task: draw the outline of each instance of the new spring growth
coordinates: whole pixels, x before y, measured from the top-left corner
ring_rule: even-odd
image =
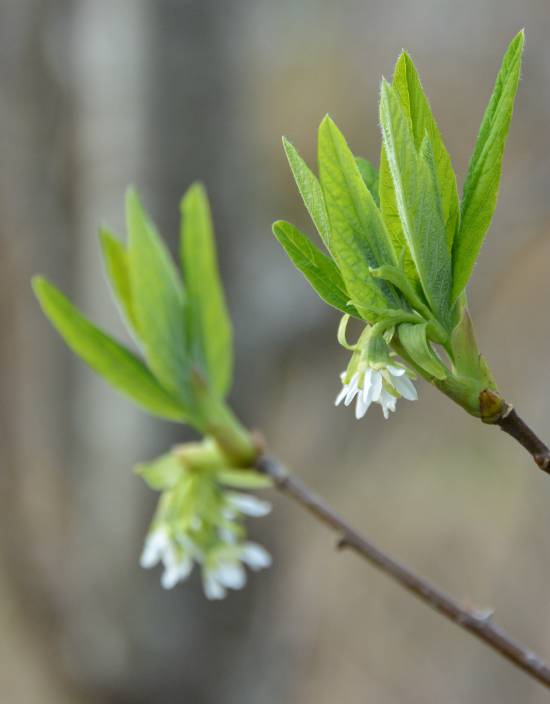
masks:
[[[100,233],[105,269],[115,301],[135,347],[131,350],[89,322],[61,292],[41,276],[33,279],[33,288],[46,315],[71,349],[108,382],[148,412],[171,421],[187,423],[206,438],[203,443],[181,447],[151,463],[140,466],[139,472],[151,487],[161,492],[158,509],[146,540],[141,562],[147,568],[160,561],[164,564],[163,585],[169,588],[187,577],[196,562],[201,566],[205,594],[210,598],[222,598],[227,588],[241,588],[245,582],[244,563],[255,570],[269,565],[270,557],[262,547],[248,540],[243,517],[266,515],[270,505],[238,490],[265,487],[266,481],[250,469],[258,452],[253,440],[224,402],[232,381],[233,354],[231,324],[219,275],[209,206],[203,187],[195,183],[182,199],[182,220],[179,252],[181,267],[177,267],[135,192],[129,189],[126,200],[127,244],[103,227]]]
[[[262,546],[247,540],[244,517],[263,517],[271,510],[271,504],[241,490],[260,489],[270,486],[270,480],[257,472],[225,467],[226,459],[212,439],[206,439],[201,443],[192,443],[174,448],[172,452],[146,464],[139,465],[136,470],[153,489],[161,492],[157,510],[146,539],[140,564],[147,569],[161,562],[164,569],[161,580],[163,588],[171,588],[188,577],[196,564],[200,567],[204,592],[208,599],[222,599],[228,589],[241,589],[246,583],[245,565],[256,571],[271,565],[271,556]]]
[[[450,158],[411,57],[404,51],[398,58],[391,83],[382,79],[380,98],[381,151],[378,170],[368,160],[355,156],[330,116],[323,119],[318,132],[318,178],[287,139],[282,142],[300,194],[327,253],[317,248],[304,233],[288,222],[276,221],[272,230],[290,258],[323,300],[346,315],[366,322],[369,329],[392,330],[385,344],[402,362],[370,364],[363,340],[342,379],[344,387],[337,400],[349,403],[357,397],[356,415],[363,415],[370,402],[379,401],[386,417],[400,395],[413,397],[409,370],[415,371],[472,414],[494,424],[508,409],[477,346],[467,304],[466,287],[496,207],[503,155],[520,74],[524,35],[522,31],[509,43],[472,154],[461,199]]]
[[[342,319],[338,333],[338,339],[341,345],[353,353],[347,370],[341,374],[342,388],[335,401],[337,406],[342,402],[348,407],[356,398],[356,407],[355,414],[357,419],[362,418],[373,403],[378,403],[382,408],[384,418],[388,418],[390,412],[395,412],[397,399],[402,397],[411,401],[417,400],[418,396],[412,380],[416,375],[404,365],[395,360],[395,355],[387,345],[394,333],[393,328],[387,330],[379,323],[374,326],[367,325],[356,343],[351,346],[346,340],[346,330],[350,315],[345,315]]]

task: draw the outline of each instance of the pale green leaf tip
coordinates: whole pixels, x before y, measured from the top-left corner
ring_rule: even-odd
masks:
[[[36,297],[40,299],[45,287],[47,286],[49,282],[44,276],[40,275],[35,275],[31,277],[31,286]]]
[[[321,122],[319,128],[319,130],[325,129],[329,129],[333,127],[336,127],[334,120],[332,118],[329,113],[326,113]]]
[[[394,73],[403,63],[407,64],[407,61],[412,62],[411,58],[407,51],[403,48],[402,48],[400,53],[399,54],[395,64]]]
[[[188,188],[184,194],[180,202],[180,210],[183,212],[187,204],[194,201],[206,203],[207,201],[207,196],[206,189],[204,185],[201,181],[194,181]]]
[[[101,246],[104,251],[113,242],[117,244],[123,244],[122,240],[115,236],[111,231],[106,225],[100,225],[98,232],[99,237]]]
[[[133,204],[136,204],[141,207],[141,204],[137,190],[131,183],[126,189],[125,196],[125,202],[127,207]]]

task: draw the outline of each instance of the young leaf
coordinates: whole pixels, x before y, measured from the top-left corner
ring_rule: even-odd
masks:
[[[457,226],[459,211],[459,205],[456,178],[448,152],[445,146],[440,132],[433,116],[429,103],[422,86],[415,66],[409,55],[403,51],[397,61],[394,72],[392,84],[400,99],[405,112],[411,123],[415,147],[419,150],[427,132],[433,150],[434,164],[438,188],[449,250],[451,250]]]
[[[192,402],[189,387],[189,360],[186,347],[184,320],[184,291],[176,269],[168,251],[142,207],[137,195],[133,190],[129,190],[126,199],[126,211],[128,235],[128,254],[135,313],[138,320],[140,332],[148,365],[164,387],[188,404]]]
[[[379,179],[378,183],[380,206],[383,221],[390,237],[395,252],[407,277],[416,288],[420,288],[420,283],[417,270],[404,234],[396,201],[395,188],[386,154],[384,144],[382,144],[380,160]]]
[[[326,256],[311,243],[308,237],[292,224],[284,221],[278,221],[273,224],[273,233],[295,266],[301,271],[322,300],[341,311],[359,317],[353,306],[349,304],[350,297],[346,290],[345,284],[339,271],[333,260]]]
[[[233,364],[232,328],[219,275],[210,209],[204,188],[199,184],[194,184],[188,190],[181,202],[181,210],[182,216],[180,249],[185,282],[187,290],[190,319],[191,342],[198,342],[198,351],[205,371],[215,391],[222,397],[226,394],[231,383]]]
[[[444,379],[448,373],[445,367],[438,358],[427,341],[426,332],[427,323],[415,324],[405,323],[398,326],[399,339],[405,350],[416,365],[429,375],[439,379]]]
[[[511,42],[504,57],[489,104],[485,112],[465,182],[462,201],[460,230],[455,240],[453,251],[454,282],[452,299],[456,300],[468,281],[495,210],[498,194],[504,149],[512,115],[515,98],[520,77],[522,52],[524,44],[524,33],[522,29]]]
[[[216,480],[223,485],[233,488],[254,490],[259,489],[270,488],[273,484],[273,480],[264,474],[255,471],[250,469],[222,469],[216,473]]]
[[[324,194],[331,227],[330,248],[344,279],[348,291],[357,307],[366,309],[401,308],[401,300],[391,285],[382,281],[376,281],[371,277],[369,269],[386,263],[396,264],[395,254],[376,205],[362,178],[353,155],[334,122],[327,115],[319,127],[319,161],[320,179]]]
[[[410,124],[395,90],[383,80],[380,107],[380,115],[385,149],[395,189],[397,207],[405,236],[416,267],[425,296],[431,308],[442,324],[448,323],[451,285],[451,257],[448,247],[436,180],[434,161],[429,138],[426,134],[419,153],[416,149]]]
[[[298,153],[294,146],[283,136],[283,144],[285,152],[297,186],[306,207],[326,248],[329,249],[330,233],[330,226],[323,193],[320,185],[316,177]]]
[[[186,411],[182,404],[168,393],[139,359],[123,346],[97,328],[82,315],[59,290],[42,277],[34,277],[33,282],[33,289],[45,314],[71,349],[114,387],[132,399],[140,406],[154,415],[177,421],[185,421]]]
[[[169,453],[155,459],[150,462],[138,464],[134,469],[135,473],[141,476],[151,489],[159,491],[169,490],[175,487],[182,477],[184,472],[184,469],[179,459],[173,455]]]
[[[378,172],[374,166],[367,160],[361,157],[356,157],[356,163],[362,178],[373,198],[378,208],[380,204],[379,197],[379,179]]]
[[[132,334],[139,337],[139,324],[134,307],[132,296],[128,258],[126,249],[123,243],[109,232],[106,228],[100,228],[100,238],[106,274],[111,286],[113,294],[120,308],[121,315]]]

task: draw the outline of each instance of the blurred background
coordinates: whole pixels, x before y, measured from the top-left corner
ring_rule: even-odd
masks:
[[[168,593],[160,588],[158,571],[141,571],[137,561],[156,498],[130,470],[136,461],[155,457],[173,443],[191,437],[187,430],[146,417],[117,395],[70,354],[41,315],[28,287],[31,273],[43,272],[69,293],[92,318],[124,339],[102,275],[96,232],[101,221],[123,233],[123,189],[132,181],[173,248],[177,238],[179,198],[193,179],[203,179],[211,196],[224,277],[236,331],[237,373],[231,401],[245,422],[263,429],[273,450],[375,541],[466,602],[496,609],[495,621],[550,659],[550,482],[510,438],[473,420],[422,381],[418,404],[399,403],[398,414],[385,423],[377,407],[358,425],[351,411],[332,406],[348,354],[336,344],[337,313],[320,303],[269,234],[272,220],[283,216],[311,232],[279,143],[283,133],[314,163],[316,125],[330,111],[356,152],[378,162],[377,100],[380,75],[389,76],[402,46],[413,54],[461,181],[505,46],[521,26],[528,31],[524,70],[504,166],[500,203],[469,294],[479,340],[504,393],[543,436],[550,437],[549,315],[550,209],[550,7],[547,0],[417,0],[413,2],[362,0],[236,0],[226,3],[209,0],[1,0],[0,5],[0,459],[0,690],[5,704],[232,704],[425,703],[546,702],[542,688],[351,555],[335,553],[333,538],[299,509],[276,495],[273,515],[249,528],[275,554],[274,566],[222,603],[206,603],[197,579]]]

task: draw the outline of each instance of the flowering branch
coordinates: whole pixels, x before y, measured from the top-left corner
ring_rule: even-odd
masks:
[[[454,599],[370,542],[366,537],[358,532],[327,504],[310,490],[301,480],[291,475],[278,460],[270,456],[263,455],[256,461],[255,468],[270,478],[278,490],[295,501],[314,516],[320,522],[339,535],[338,548],[347,548],[352,550],[413,594],[454,623],[471,633],[516,666],[550,689],[550,667],[535,653],[513,639],[492,622],[492,611],[478,610],[463,606]],[[518,426],[528,429],[518,417]]]

